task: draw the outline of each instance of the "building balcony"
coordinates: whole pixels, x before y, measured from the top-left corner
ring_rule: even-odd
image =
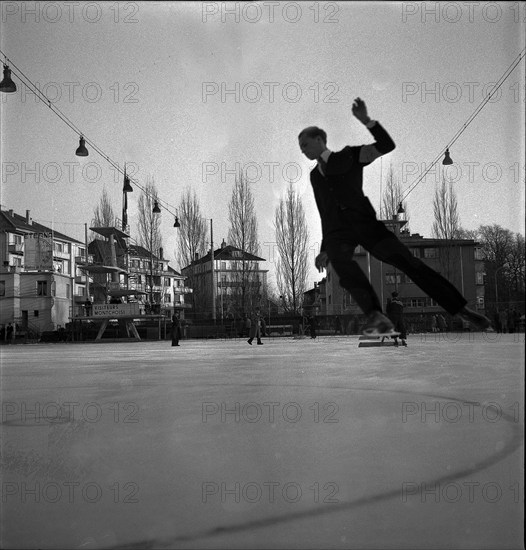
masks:
[[[24,252],[24,245],[21,243],[17,244],[9,244],[8,247],[8,252],[12,254],[23,254]]]
[[[92,264],[94,261],[94,256],[92,255],[88,255],[87,262],[85,256],[75,256],[75,263],[79,265]]]
[[[87,279],[86,275],[76,275],[75,278],[75,283],[78,284],[86,284],[87,280]]]
[[[174,294],[188,294],[193,293],[193,288],[187,287],[173,287],[173,290]]]

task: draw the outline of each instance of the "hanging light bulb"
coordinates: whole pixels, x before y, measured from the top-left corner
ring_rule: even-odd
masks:
[[[444,158],[442,162],[443,165],[452,165],[453,163],[449,153],[449,149],[446,149]]]
[[[177,216],[175,216],[174,226],[172,227],[177,228],[181,227],[180,226],[180,223]]]
[[[9,93],[16,92],[17,88],[15,83],[11,80],[11,71],[9,68],[9,66],[4,64],[4,68],[3,71],[4,77],[0,85],[0,92]]]
[[[397,214],[404,214],[405,212],[405,210],[402,205],[402,202],[400,202],[398,206]]]
[[[158,205],[158,202],[156,201],[155,200],[154,205],[152,212],[155,214],[157,214],[161,213],[161,211]]]
[[[80,156],[84,157],[89,155],[88,151],[86,147],[85,146],[85,141],[83,137],[84,136],[80,136],[79,142],[79,146],[76,151],[76,156]]]

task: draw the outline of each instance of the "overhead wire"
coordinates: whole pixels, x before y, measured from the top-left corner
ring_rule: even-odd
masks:
[[[50,100],[12,60],[0,49],[0,54],[5,58],[5,63],[16,70],[11,72],[27,87],[49,107],[49,109],[77,134],[84,139],[87,144],[119,172],[153,201],[157,201],[158,205],[172,215],[177,216],[178,209],[166,201],[162,200],[156,195],[150,193],[136,180],[127,175],[124,169],[108,155],[91,139],[77,126]],[[164,206],[162,203],[169,206]]]
[[[404,201],[407,197],[424,178],[427,174],[446,152],[458,139],[476,117],[483,108],[500,88],[520,62],[526,53],[526,48],[524,48],[495,84],[489,93],[487,94],[479,105],[453,137],[445,148],[440,152],[427,169],[420,177],[403,192],[401,201]]]

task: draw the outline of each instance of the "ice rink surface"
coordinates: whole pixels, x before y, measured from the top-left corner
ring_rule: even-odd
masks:
[[[245,340],[183,340],[178,350],[165,341],[92,344],[40,344],[1,347],[2,449],[1,548],[199,548],[502,549],[523,548],[523,498],[524,334],[465,334],[409,335],[409,348],[359,348],[357,336],[264,339],[264,346],[248,346]]]

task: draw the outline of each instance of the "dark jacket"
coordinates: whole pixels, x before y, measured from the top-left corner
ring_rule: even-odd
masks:
[[[363,193],[363,168],[370,163],[360,162],[360,152],[363,146],[346,146],[343,150],[331,153],[328,159],[325,177],[319,172],[318,165],[311,171],[310,176],[316,202],[321,217],[323,238],[321,250],[324,251],[324,242],[327,237],[338,235],[344,229],[345,223],[341,213],[345,211],[345,216],[362,217],[376,219],[376,214],[369,200]],[[381,155],[391,152],[395,147],[393,140],[378,122],[369,130],[376,140],[373,144]]]

